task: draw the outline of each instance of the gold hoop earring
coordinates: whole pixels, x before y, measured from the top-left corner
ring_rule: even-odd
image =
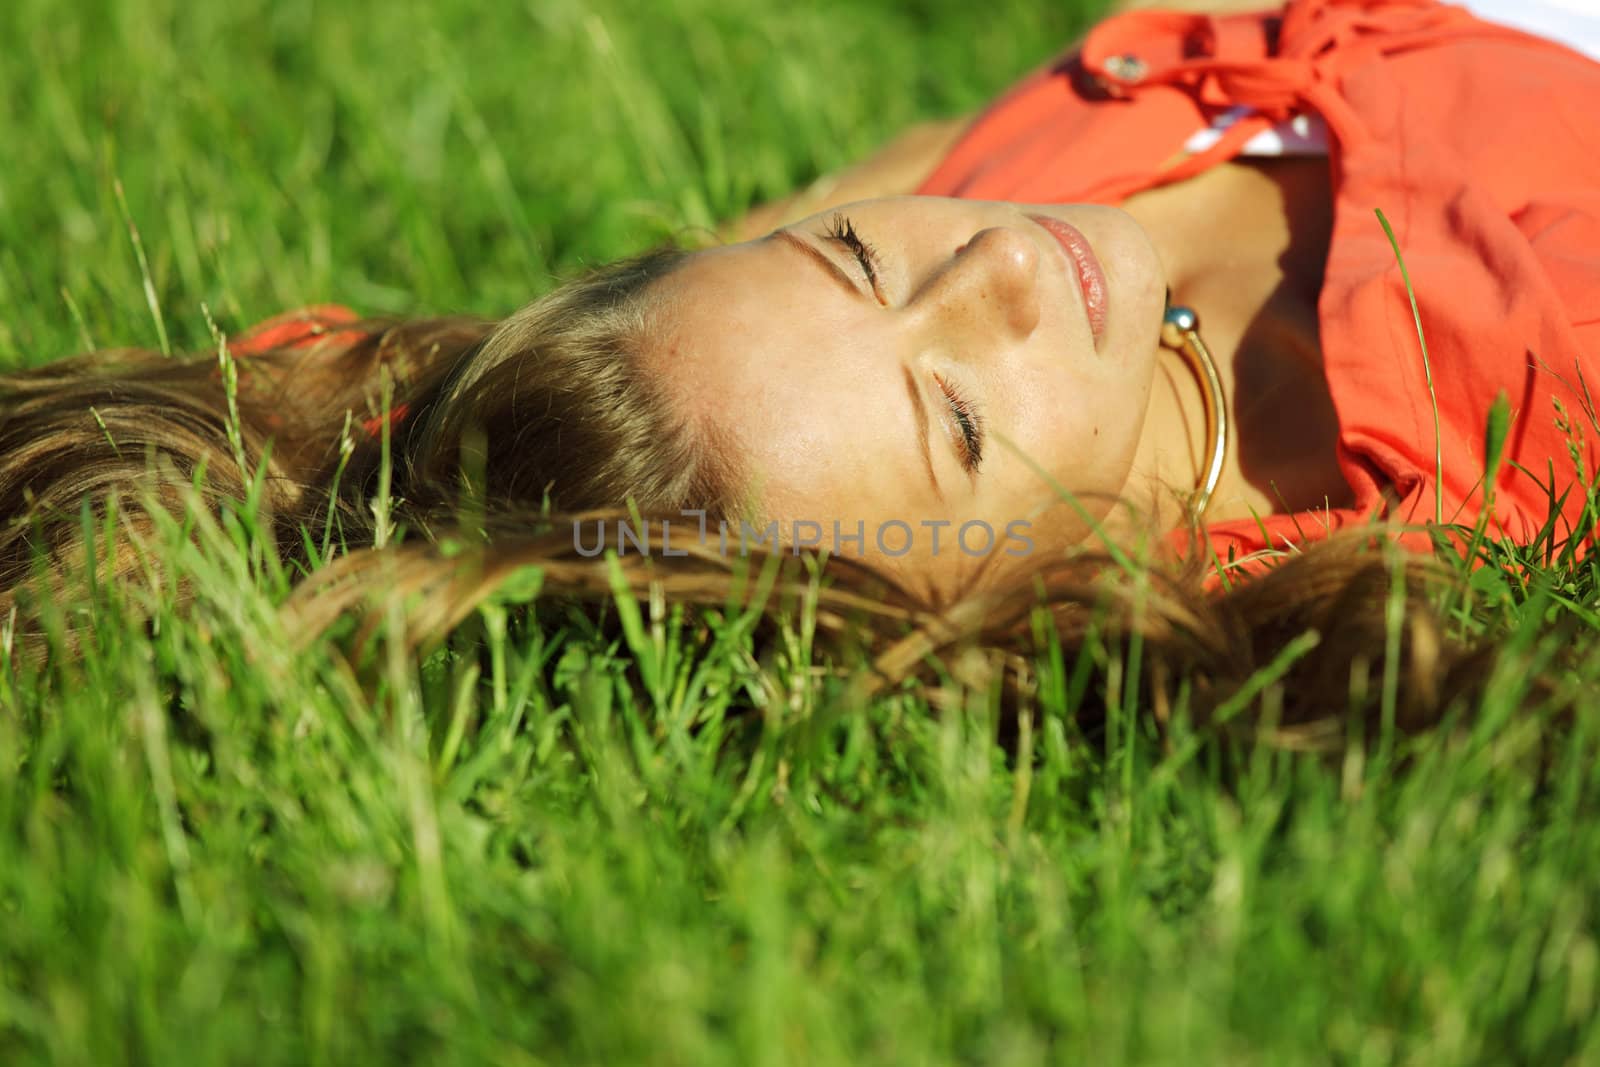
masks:
[[[1198,478],[1194,505],[1196,516],[1204,513],[1219,482],[1227,451],[1230,428],[1225,396],[1213,358],[1198,332],[1198,315],[1189,307],[1170,304],[1165,310],[1161,332],[1162,343],[1180,354],[1200,387],[1207,425],[1207,433],[1211,443],[1209,459]]]

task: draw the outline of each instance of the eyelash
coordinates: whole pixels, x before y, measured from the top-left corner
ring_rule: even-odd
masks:
[[[969,474],[975,473],[981,464],[983,439],[983,420],[974,407],[949,383],[942,376],[934,375],[935,379],[944,393],[962,436],[964,456],[963,466]],[[860,236],[850,218],[842,213],[835,213],[830,219],[826,233],[827,238],[841,245],[855,256],[875,294],[878,289],[878,274],[881,269],[881,261],[876,250]]]
[[[983,419],[974,407],[949,383],[940,375],[935,374],[934,378],[945,395],[962,435],[964,452],[963,466],[969,474],[976,473],[982,461],[983,431]]]
[[[837,242],[853,254],[863,270],[867,280],[876,295],[878,290],[878,274],[882,265],[876,250],[858,234],[851,219],[841,213],[835,213],[829,221],[826,237],[830,240]]]

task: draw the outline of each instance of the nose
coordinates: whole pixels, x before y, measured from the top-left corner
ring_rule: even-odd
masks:
[[[939,317],[941,329],[951,335],[971,331],[990,339],[1026,339],[1038,325],[1040,315],[1039,249],[1022,230],[1010,227],[992,227],[977,232],[961,247],[924,293],[929,313]]]

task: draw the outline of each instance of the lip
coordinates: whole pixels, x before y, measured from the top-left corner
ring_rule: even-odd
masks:
[[[1064,251],[1070,269],[1067,273],[1076,278],[1083,301],[1089,326],[1097,348],[1103,339],[1108,316],[1109,290],[1103,269],[1086,237],[1075,227],[1059,219],[1041,215],[1027,216],[1053,237]]]

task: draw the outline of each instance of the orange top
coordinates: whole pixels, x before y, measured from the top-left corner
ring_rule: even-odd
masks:
[[[1596,470],[1596,413],[1584,382],[1600,390],[1600,146],[1600,65],[1557,44],[1479,20],[1462,9],[1428,0],[1293,0],[1280,10],[1219,18],[1164,12],[1135,12],[1102,22],[1075,51],[1029,77],[992,105],[918,191],[925,194],[1021,201],[1117,203],[1134,192],[1187,178],[1234,156],[1252,136],[1297,112],[1319,112],[1328,126],[1335,220],[1318,311],[1327,380],[1340,425],[1338,459],[1356,506],[1218,523],[1208,529],[1221,560],[1290,545],[1378,514],[1413,523],[1434,517],[1435,421],[1416,326],[1398,265],[1374,209],[1382,209],[1394,230],[1413,282],[1437,397],[1444,519],[1471,524],[1482,507],[1486,423],[1496,394],[1505,390],[1513,413],[1490,528],[1525,542],[1547,521],[1552,482],[1570,528],[1578,525],[1584,497],[1556,404],[1575,428],[1585,475]],[[1200,155],[1186,155],[1183,144],[1223,110],[1238,104],[1258,109]]]

